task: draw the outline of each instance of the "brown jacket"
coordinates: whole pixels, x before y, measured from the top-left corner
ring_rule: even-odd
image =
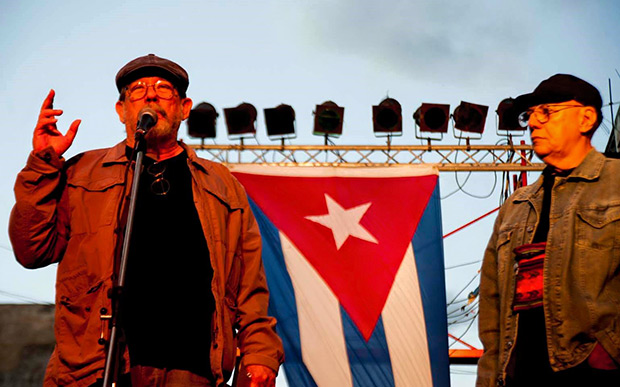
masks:
[[[118,209],[121,203],[127,161],[124,142],[112,148],[88,151],[65,162],[50,148],[30,156],[25,167],[18,175],[15,187],[16,203],[11,214],[9,232],[17,260],[26,268],[38,268],[57,262],[55,334],[57,343],[46,373],[45,386],[89,386],[102,376],[105,360],[105,346],[98,343],[100,337],[108,338],[107,320],[100,319],[101,314],[109,314],[111,307],[108,291],[112,285]],[[195,203],[209,250],[214,274],[211,286],[216,308],[212,320],[212,331],[211,369],[219,385],[227,380],[234,366],[236,347],[240,348],[244,364],[261,364],[277,370],[283,359],[282,343],[275,332],[275,319],[267,315],[268,292],[261,256],[261,241],[258,228],[242,187],[224,166],[197,157],[193,150],[181,144],[187,150]]]

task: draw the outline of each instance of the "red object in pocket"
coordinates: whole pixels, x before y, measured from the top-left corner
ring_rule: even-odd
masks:
[[[597,341],[594,349],[588,358],[588,365],[592,368],[603,370],[613,370],[618,369],[618,365],[613,359]]]

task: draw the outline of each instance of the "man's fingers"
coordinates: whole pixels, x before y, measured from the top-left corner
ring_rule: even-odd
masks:
[[[63,110],[59,109],[42,109],[40,113],[40,117],[44,117],[59,116],[63,114]]]
[[[81,125],[81,120],[79,119],[74,121],[73,122],[69,128],[65,136],[67,139],[70,145],[71,144],[76,136],[80,123]]]
[[[43,118],[39,119],[37,127],[37,129],[44,129],[49,130],[48,126],[56,124],[58,120],[55,118],[51,117],[49,118]]]
[[[55,94],[55,90],[51,89],[50,90],[44,101],[42,105],[41,110],[46,109],[50,109],[53,107],[53,103]]]
[[[59,120],[55,117],[63,114],[62,109],[53,109],[53,103],[55,95],[55,91],[51,89],[43,102],[36,126],[34,131],[33,140],[33,149],[38,152],[48,146],[52,146],[56,153],[60,156],[70,147],[76,136],[81,120],[74,120],[64,136],[58,129],[56,125]]]

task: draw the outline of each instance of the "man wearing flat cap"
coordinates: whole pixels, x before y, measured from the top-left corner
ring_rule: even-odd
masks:
[[[481,274],[479,332],[485,350],[478,364],[477,386],[618,386],[620,380],[620,160],[607,159],[591,146],[591,138],[602,119],[600,94],[594,86],[572,75],[558,74],[544,81],[532,93],[519,96],[515,102],[523,113],[519,117],[521,124],[529,128],[535,153],[547,166],[538,180],[532,185],[518,189],[501,208],[485,253]]]
[[[186,71],[175,62],[150,54],[129,62],[116,75],[116,84],[120,93],[115,109],[126,129],[127,139],[114,147],[86,152],[65,161],[62,157],[75,137],[80,121],[74,121],[64,136],[56,127],[57,117],[63,112],[53,107],[54,91],[50,91],[42,106],[33,137],[33,150],[15,185],[16,202],[11,215],[9,231],[17,260],[26,268],[38,268],[57,262],[55,333],[56,345],[46,371],[44,386],[100,386],[110,337],[109,320],[112,307],[110,296],[118,270],[118,247],[122,241],[128,212],[128,197],[134,173],[133,152],[138,116],[148,108],[157,118],[156,123],[145,135],[145,157],[140,177],[122,301],[121,324],[126,343],[120,367],[123,376],[118,386],[220,386],[225,384],[234,368],[238,348],[245,377],[251,378],[251,386],[273,386],[278,368],[283,359],[282,344],[275,332],[275,319],[267,315],[268,292],[261,256],[260,234],[243,189],[224,166],[197,157],[193,150],[177,140],[178,127],[189,115],[193,102],[185,96],[189,81]]]

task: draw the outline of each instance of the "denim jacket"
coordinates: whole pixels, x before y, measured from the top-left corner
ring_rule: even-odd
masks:
[[[552,193],[544,272],[543,303],[549,362],[554,371],[566,370],[585,361],[598,341],[616,362],[620,362],[620,160],[609,159],[593,149],[578,167],[566,177],[556,177]],[[479,362],[477,386],[504,386],[506,368],[517,339],[518,315],[512,309],[515,286],[516,266],[514,248],[532,241],[539,219],[543,197],[541,176],[534,184],[517,190],[501,208],[485,253],[481,273],[480,296],[479,335],[485,350]]]

